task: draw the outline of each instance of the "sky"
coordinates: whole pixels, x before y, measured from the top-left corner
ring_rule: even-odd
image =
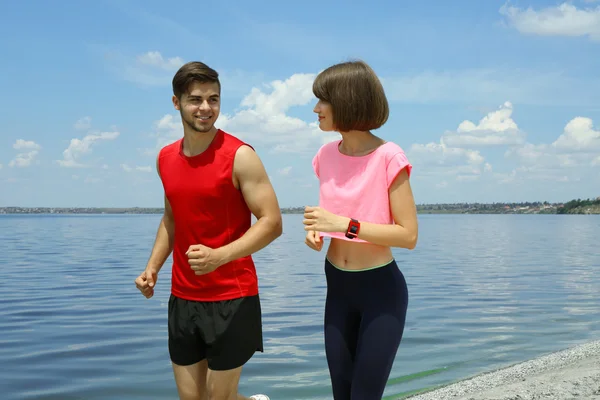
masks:
[[[219,71],[223,87],[221,113],[216,126],[252,144],[264,162],[282,207],[301,207],[318,203],[318,183],[310,163],[319,146],[341,136],[319,130],[313,110],[316,101],[310,88],[315,75],[330,65],[351,59],[361,59],[369,63],[381,78],[390,103],[390,120],[373,134],[402,146],[413,166],[411,181],[416,203],[563,201],[600,196],[600,27],[600,1],[485,0],[425,1],[380,0],[371,2],[314,1],[286,2],[272,0],[212,2],[117,0],[55,2],[31,1],[3,2],[0,13],[0,111],[0,206],[45,207],[163,207],[163,189],[154,166],[158,149],[182,136],[181,119],[172,104],[171,77],[187,61],[202,61]]]

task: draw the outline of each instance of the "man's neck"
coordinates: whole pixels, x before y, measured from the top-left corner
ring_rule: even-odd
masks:
[[[218,131],[216,127],[214,127],[208,132],[198,132],[192,129],[184,129],[183,148],[183,152],[185,156],[192,157],[198,155],[202,153],[209,147]]]

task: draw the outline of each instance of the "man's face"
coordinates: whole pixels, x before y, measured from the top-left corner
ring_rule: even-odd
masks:
[[[197,132],[206,133],[212,130],[220,112],[220,92],[218,83],[208,83],[192,82],[188,88],[188,92],[183,94],[181,98],[173,97],[173,102],[176,109],[179,110],[184,124]]]

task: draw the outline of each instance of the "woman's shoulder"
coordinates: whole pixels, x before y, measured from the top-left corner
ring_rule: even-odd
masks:
[[[390,141],[386,141],[386,143],[382,145],[381,151],[382,150],[384,150],[380,153],[385,157],[386,160],[390,160],[390,159],[395,157],[396,156],[406,157],[406,154],[403,148],[398,144],[394,142]]]
[[[327,155],[335,152],[338,151],[338,146],[340,142],[340,140],[334,140],[321,145],[316,153],[316,157],[322,154],[327,154]]]
[[[325,143],[320,147],[320,151],[337,151],[338,148],[341,141],[340,139],[336,139]]]

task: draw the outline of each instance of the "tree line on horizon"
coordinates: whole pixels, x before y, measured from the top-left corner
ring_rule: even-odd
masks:
[[[565,203],[557,209],[557,214],[564,214],[579,213],[587,208],[594,207],[600,207],[600,196],[595,199],[575,199]]]
[[[564,203],[551,203],[547,201],[523,202],[504,202],[482,203],[477,202],[473,203],[462,202],[456,203],[439,203],[417,204],[417,210],[422,211],[458,211],[456,210],[475,211],[497,211],[509,209],[528,208],[544,208],[552,211],[549,212],[560,214],[587,213],[600,213],[600,197],[593,199],[574,199]],[[118,213],[162,213],[165,208],[157,207],[29,207],[9,206],[7,207],[0,207],[0,210],[18,212],[27,212],[27,210],[35,212],[43,212],[47,210],[52,210],[63,211],[68,210],[91,213],[99,212]],[[289,213],[304,213],[304,206],[297,207],[282,207],[282,211]]]

